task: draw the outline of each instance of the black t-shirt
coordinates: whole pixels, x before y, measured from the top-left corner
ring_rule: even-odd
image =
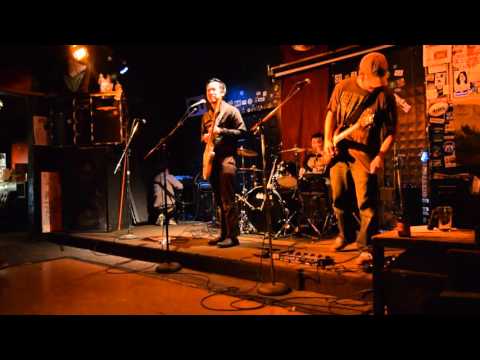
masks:
[[[365,114],[369,112],[374,114],[373,123],[371,127],[358,129],[346,138],[343,144],[349,149],[349,153],[355,158],[367,156],[370,162],[377,155],[381,145],[382,139],[382,129],[384,137],[395,133],[397,124],[397,112],[395,99],[393,93],[389,89],[385,87],[375,90],[378,95],[369,97],[370,93],[360,87],[357,83],[357,77],[352,77],[337,84],[330,99],[327,109],[331,111],[337,128],[342,127],[348,122],[349,116],[355,112],[362,104],[366,99],[365,110],[359,117],[359,122]]]
[[[242,117],[238,109],[222,100],[220,108],[219,115],[222,114],[222,115],[218,122],[218,127],[222,129],[221,133],[216,136],[215,141],[215,146],[214,151],[217,157],[221,157],[234,156],[237,145],[237,140],[247,130]],[[202,116],[202,128],[201,132],[202,136],[208,133],[213,122],[213,109],[208,105],[208,111]]]

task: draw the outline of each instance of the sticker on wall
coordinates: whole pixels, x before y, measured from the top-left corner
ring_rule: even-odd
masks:
[[[423,45],[423,66],[426,67],[444,64],[450,63],[451,59],[452,49],[452,45]]]
[[[437,102],[431,105],[428,110],[428,115],[434,117],[439,117],[444,115],[447,111],[449,107],[449,104],[446,102],[441,101],[443,102]]]
[[[396,69],[394,72],[394,76],[397,77],[402,77],[404,73],[404,70],[402,69]]]
[[[448,155],[450,156],[445,156],[444,159],[445,167],[448,168],[456,167],[456,159],[455,155]]]
[[[445,123],[445,119],[443,117],[439,118],[435,117],[429,117],[429,123],[432,124],[443,124]]]
[[[438,95],[439,96],[443,96],[447,93],[444,92],[446,87],[447,87],[447,72],[442,72],[438,73],[435,73],[435,88],[437,89]]]
[[[432,142],[437,143],[443,143],[444,139],[444,135],[442,134],[433,134],[432,138]]]
[[[448,65],[444,64],[440,65],[430,66],[428,68],[428,73],[432,75],[436,73],[443,72],[447,72],[448,70]]]
[[[405,113],[408,113],[410,110],[411,109],[411,105],[408,104],[406,100],[396,94],[394,94],[397,106]]]
[[[436,99],[438,95],[437,90],[434,86],[433,83],[431,86],[427,85],[426,96],[427,100],[432,100]]]
[[[455,127],[454,122],[450,120],[451,121],[446,121],[445,124],[445,131],[448,132],[455,132]]]
[[[433,145],[431,149],[431,154],[430,154],[432,159],[436,159],[441,158],[442,154],[442,146],[440,145]]]
[[[443,150],[446,156],[447,155],[451,155],[455,153],[455,142],[453,141],[445,141],[444,145],[443,146]]]
[[[474,88],[474,84],[469,81],[469,75],[466,70],[462,70],[460,71],[454,71],[453,86],[454,84],[454,96],[457,97],[461,97],[468,96],[472,91],[473,86]]]

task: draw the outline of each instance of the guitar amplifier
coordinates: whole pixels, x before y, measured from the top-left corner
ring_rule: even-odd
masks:
[[[92,143],[96,145],[113,144],[119,144],[123,142],[123,128],[122,126],[123,122],[121,101],[114,100],[114,97],[94,97],[92,100],[92,128],[91,126],[92,133],[91,135]]]

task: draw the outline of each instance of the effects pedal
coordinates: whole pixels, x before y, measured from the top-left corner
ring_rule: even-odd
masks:
[[[334,259],[329,256],[324,256],[320,254],[311,253],[292,250],[286,251],[274,254],[274,259],[288,263],[293,264],[307,265],[309,266],[325,268],[327,266],[334,265],[335,263]]]

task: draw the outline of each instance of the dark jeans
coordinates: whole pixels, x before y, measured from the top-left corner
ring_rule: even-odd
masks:
[[[211,179],[211,183],[214,193],[216,205],[221,208],[221,234],[222,238],[237,238],[239,232],[238,225],[238,216],[235,204],[235,187],[236,165],[235,160],[233,156],[215,158],[214,160]]]
[[[377,207],[378,201],[378,195],[377,176],[369,173],[364,165],[352,158],[344,158],[333,165],[330,170],[330,175],[333,205],[338,224],[339,236],[343,237],[347,242],[354,242],[356,237],[357,246],[360,251],[367,251],[371,241],[371,237],[378,231]],[[360,228],[357,236],[355,236],[356,225],[353,214],[355,210],[355,197],[360,215]]]

